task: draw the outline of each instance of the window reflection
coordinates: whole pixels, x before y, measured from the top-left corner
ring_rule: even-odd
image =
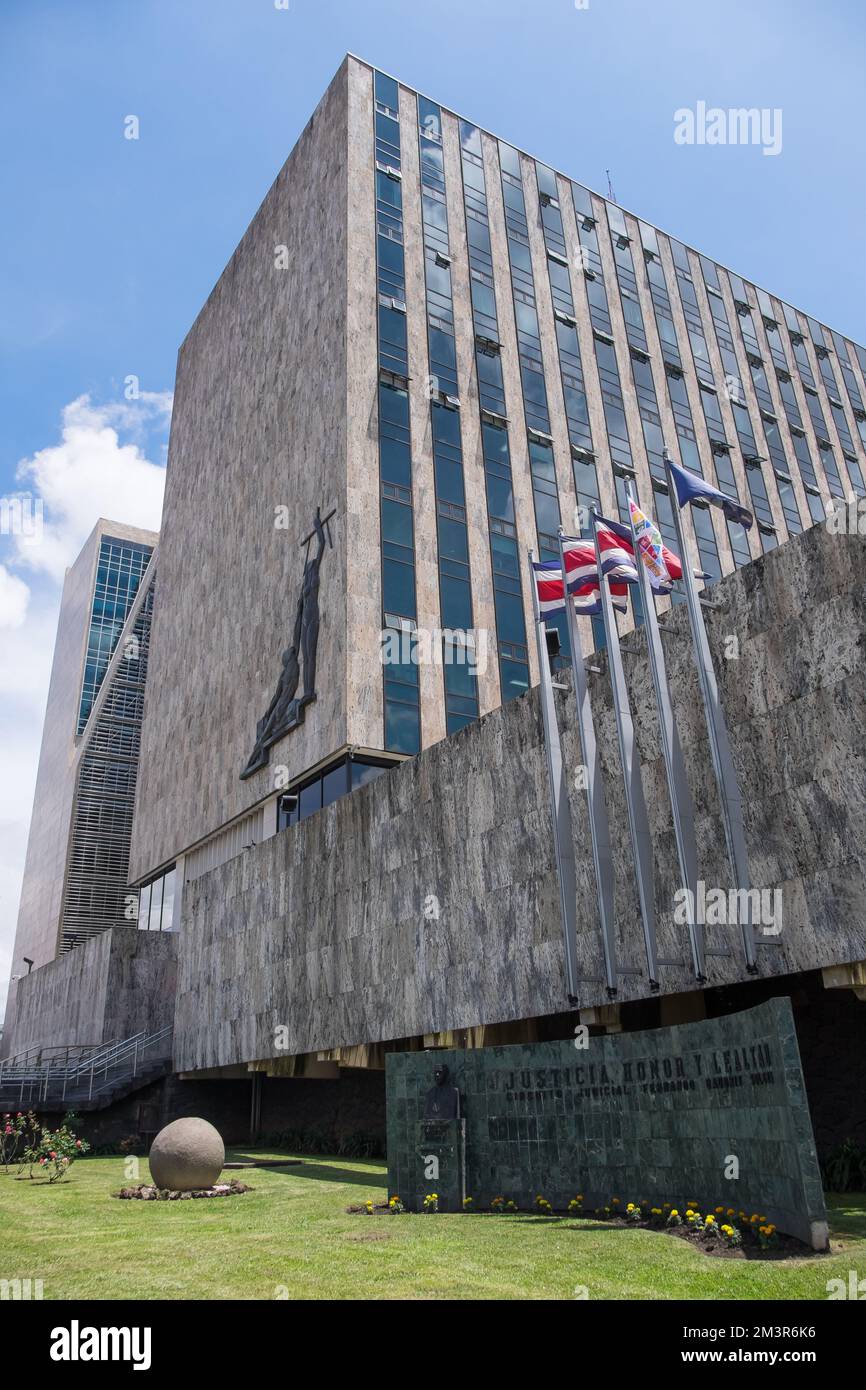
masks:
[[[163,879],[160,878],[151,885],[151,898],[149,920],[149,929],[152,931],[159,931],[162,904],[163,886]]]
[[[138,926],[139,930],[160,931],[168,931],[172,929],[175,888],[175,866],[172,866],[166,873],[142,887],[139,893]]]
[[[387,761],[363,758],[344,757],[315,777],[286,793],[279,801],[277,828],[282,830],[306,818],[350,792],[376,778],[395,764]]]
[[[171,869],[166,874],[163,881],[163,901],[161,923],[161,930],[171,930],[173,917],[175,884],[175,870]]]

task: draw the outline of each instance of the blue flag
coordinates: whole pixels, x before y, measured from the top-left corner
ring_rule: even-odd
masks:
[[[721,507],[725,515],[730,521],[742,524],[746,528],[750,528],[753,521],[752,513],[738,502],[711,485],[701,476],[676,464],[668,457],[667,462],[673,478],[679,507],[697,500],[702,500]]]

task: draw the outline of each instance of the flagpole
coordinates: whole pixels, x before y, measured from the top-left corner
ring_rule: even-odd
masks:
[[[536,575],[533,565],[536,552],[529,550],[530,573],[540,678],[540,693],[553,825],[555,854],[559,887],[564,943],[567,993],[570,1002],[577,1002],[576,875],[572,822],[557,720],[544,624],[539,605]]]
[[[750,888],[750,874],[746,847],[741,795],[739,789],[702,611],[692,568],[688,558],[688,551],[669,453],[665,448],[663,454],[673,517],[679,543],[689,620],[705,713],[714,771],[719,791],[728,856],[735,888],[745,891],[746,917],[741,923],[744,954],[749,973],[757,973],[757,964]]]
[[[646,807],[635,743],[634,729],[625,680],[615,616],[608,583],[604,577],[597,529],[598,513],[592,510],[592,527],[599,578],[599,596],[606,641],[620,754],[623,772],[626,803],[645,945],[649,982],[654,991],[659,988],[653,888],[652,851]]]
[[[706,983],[706,973],[703,932],[696,915],[697,889],[697,851],[694,830],[694,807],[686,776],[684,759],[672,706],[663,648],[659,630],[654,594],[646,565],[641,558],[633,519],[630,512],[629,522],[644,611],[648,652],[659,718],[660,738],[673,816],[674,829],[682,883],[687,892],[688,926],[695,979],[701,984]],[[629,500],[633,501],[630,483],[626,482],[626,490]]]
[[[607,992],[611,997],[617,993],[618,983],[615,930],[613,870],[608,819],[598,749],[574,603],[568,592],[563,533],[560,526],[558,535],[561,567],[566,604],[567,626],[571,653],[578,726],[583,763],[586,771],[586,790],[594,869],[597,889],[598,905]]]

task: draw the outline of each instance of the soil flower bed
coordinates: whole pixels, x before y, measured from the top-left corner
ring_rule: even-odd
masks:
[[[821,1257],[827,1253],[813,1250],[811,1246],[794,1237],[775,1232],[775,1244],[762,1246],[756,1242],[746,1241],[733,1245],[720,1238],[705,1227],[701,1228],[684,1223],[677,1225],[660,1225],[648,1219],[633,1219],[617,1215],[605,1216],[589,1210],[578,1213],[567,1213],[570,1219],[579,1219],[599,1222],[618,1228],[642,1229],[679,1238],[708,1256],[746,1260],[783,1260],[789,1258]]]
[[[746,1260],[779,1260],[825,1256],[828,1252],[815,1250],[797,1238],[781,1233],[763,1216],[721,1207],[704,1217],[695,1203],[687,1205],[680,1211],[667,1202],[659,1208],[646,1201],[624,1203],[613,1197],[607,1207],[593,1209],[584,1207],[582,1196],[572,1200],[565,1211],[556,1211],[543,1196],[537,1196],[530,1211],[558,1225],[565,1221],[582,1221],[622,1228],[642,1229],[676,1237],[708,1256]],[[404,1214],[406,1209],[399,1197],[393,1197],[388,1201],[369,1201],[345,1207],[347,1214],[375,1216]],[[496,1196],[487,1212],[481,1211],[480,1215],[518,1215],[520,1210],[515,1201]],[[438,1198],[426,1198],[424,1213],[438,1214]],[[463,1214],[473,1213],[473,1199],[467,1196],[463,1205]]]

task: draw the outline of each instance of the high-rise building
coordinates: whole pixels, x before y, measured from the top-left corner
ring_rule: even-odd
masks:
[[[13,954],[13,975],[26,974],[29,962],[38,967],[112,925],[136,925],[128,900],[128,860],[152,612],[155,533],[100,519],[64,580]]]
[[[459,729],[537,682],[526,555],[555,556],[557,528],[585,529],[591,506],[624,518],[627,483],[675,547],[661,449],[754,511],[751,532],[710,510],[692,510],[691,561],[714,581],[822,519],[831,498],[866,493],[866,350],[588,188],[351,56],[337,74],[180,349],[161,553],[161,603],[133,852],[135,879],[161,873],[190,851],[207,867],[278,827],[277,790],[297,793],[287,817],[304,817],[352,784],[346,757],[397,761]],[[291,640],[297,592],[317,507],[331,518],[320,572],[317,700],[253,775],[241,778]],[[379,659],[383,630],[395,638],[386,663]]]

